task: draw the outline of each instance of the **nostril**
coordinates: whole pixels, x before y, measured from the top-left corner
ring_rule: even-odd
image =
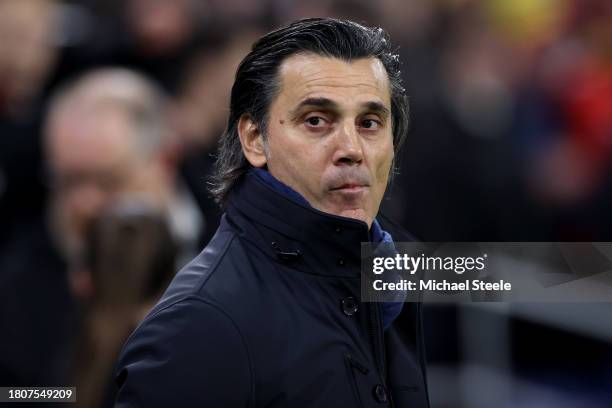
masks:
[[[351,165],[358,164],[362,161],[360,160],[356,160],[350,157],[343,157],[337,160],[338,165],[339,164],[346,165]]]

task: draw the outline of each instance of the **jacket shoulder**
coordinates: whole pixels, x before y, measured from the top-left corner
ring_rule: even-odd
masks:
[[[147,317],[130,337],[121,353],[115,374],[115,381],[118,387],[116,407],[220,406],[233,407],[252,406],[253,384],[251,359],[244,337],[231,317],[220,307],[198,296],[192,295],[158,309]]]
[[[151,313],[172,303],[189,296],[197,296],[221,307],[232,316],[244,323],[238,316],[243,314],[240,310],[259,290],[259,274],[267,274],[274,268],[269,257],[259,247],[249,240],[245,239],[229,225],[223,223],[211,241],[201,253],[178,272],[162,297]]]
[[[220,269],[226,272],[231,266],[231,252],[242,249],[233,229],[223,224],[203,251],[179,271],[160,300],[129,338],[121,351],[115,372],[115,381],[118,388],[116,407],[218,406],[237,407],[253,406],[251,399],[253,395],[252,363],[247,344],[241,329],[222,302],[210,294],[210,283]]]

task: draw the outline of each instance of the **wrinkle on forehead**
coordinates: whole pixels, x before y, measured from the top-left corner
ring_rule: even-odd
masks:
[[[320,91],[340,91],[344,89],[349,90],[351,94],[357,95],[364,94],[380,98],[383,103],[388,104],[390,100],[388,75],[380,60],[372,57],[353,60],[349,62],[340,59],[309,53],[301,53],[290,57],[281,64],[280,75],[282,79],[281,92],[291,93],[295,99],[301,99],[313,93]]]

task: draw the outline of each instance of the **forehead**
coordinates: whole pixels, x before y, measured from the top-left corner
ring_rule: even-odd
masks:
[[[59,113],[52,119],[48,132],[48,150],[51,165],[57,168],[91,168],[111,166],[131,157],[133,131],[125,114],[117,110],[112,109],[88,110],[79,110],[78,108],[69,112],[65,111]]]
[[[390,95],[388,75],[381,61],[376,58],[364,58],[353,60],[349,62],[336,58],[307,53],[300,53],[289,57],[282,63],[279,71],[280,87],[279,96],[283,98],[286,103],[298,103],[305,98],[317,96],[328,97],[342,103],[357,103],[374,100],[383,104],[388,107],[390,103]]]

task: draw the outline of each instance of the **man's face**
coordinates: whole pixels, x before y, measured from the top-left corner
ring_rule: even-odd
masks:
[[[269,121],[267,132],[267,152],[266,163],[271,174],[297,191],[314,207],[325,212],[364,221],[370,226],[378,211],[388,180],[394,154],[391,124],[391,108],[388,76],[381,62],[376,58],[361,59],[350,62],[311,54],[298,54],[290,57],[282,63],[279,74],[280,91],[270,108]]]
[[[122,195],[147,193],[150,189],[142,176],[147,170],[146,165],[136,152],[134,141],[134,130],[125,114],[116,109],[81,111],[75,108],[69,112],[59,113],[50,123],[48,128],[47,153],[54,191],[53,198],[53,220],[59,234],[60,243],[69,254],[78,252],[82,249],[84,236],[91,221]]]

